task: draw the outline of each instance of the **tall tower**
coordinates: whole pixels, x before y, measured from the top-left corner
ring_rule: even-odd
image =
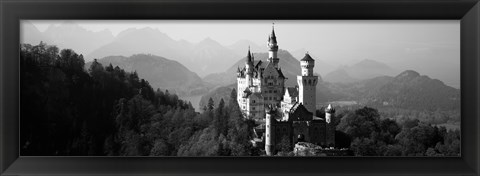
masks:
[[[334,117],[335,113],[335,109],[333,108],[332,107],[330,103],[327,108],[325,110],[326,131],[326,144],[331,146],[333,145],[334,147],[335,143],[335,127],[332,121]]]
[[[253,66],[254,68],[253,63],[252,56],[250,51],[250,47],[249,47],[246,60],[246,77],[247,87],[252,86],[253,84],[252,78],[253,76]]]
[[[316,87],[318,79],[318,76],[313,76],[314,61],[308,53],[306,53],[304,58],[300,60],[302,76],[297,76],[297,80],[299,87],[299,102],[300,102],[304,105],[306,109],[314,114],[315,114],[316,106]]]
[[[268,61],[274,63],[274,67],[277,68],[278,68],[279,59],[277,55],[278,49],[277,41],[276,38],[273,24],[272,27],[272,32],[269,36],[268,40],[269,54]]]
[[[275,114],[275,109],[274,111],[273,106],[269,105],[271,106],[266,107],[265,126],[265,147],[266,155],[269,156],[273,155],[274,150],[274,146],[273,141],[275,136],[274,135],[274,131],[272,126],[274,120],[272,116]]]

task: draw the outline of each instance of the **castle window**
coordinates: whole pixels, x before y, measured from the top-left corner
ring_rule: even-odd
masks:
[[[272,93],[272,90],[269,90],[269,93]]]
[[[277,90],[274,90],[274,93],[277,93]]]
[[[255,110],[255,107],[252,107],[252,110]]]
[[[268,97],[264,97],[264,100],[268,100]]]

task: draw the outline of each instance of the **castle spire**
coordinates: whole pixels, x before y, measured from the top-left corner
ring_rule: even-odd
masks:
[[[270,35],[269,34],[268,43],[267,45],[269,49],[269,53],[268,60],[269,62],[273,63],[274,67],[277,68],[278,68],[279,58],[277,57],[278,47],[278,46],[274,29],[274,23],[272,23],[272,31]]]
[[[276,38],[275,32],[274,29],[274,23],[272,23],[272,31],[269,37],[269,43],[275,43],[276,44],[277,43]]]
[[[250,63],[252,62],[252,56],[250,50],[250,45],[248,48],[247,59],[247,61],[245,62]]]

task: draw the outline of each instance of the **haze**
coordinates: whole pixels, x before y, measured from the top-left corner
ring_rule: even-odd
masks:
[[[279,20],[262,20],[248,21],[232,20],[228,21],[178,20],[138,20],[134,21],[118,20],[75,20],[67,23],[75,24],[97,35],[92,38],[80,37],[74,40],[74,47],[66,41],[62,44],[54,40],[49,42],[63,48],[71,48],[87,56],[96,49],[113,41],[122,32],[129,29],[141,29],[147,27],[158,30],[175,40],[183,40],[192,43],[198,43],[209,38],[225,46],[230,46],[239,41],[247,40],[261,47],[252,52],[267,52],[265,51],[257,51],[265,48],[267,37],[271,31],[273,21],[275,24],[275,30],[280,48],[288,51],[298,59],[307,51],[317,59],[331,65],[332,69],[347,65],[351,65],[365,59],[375,60],[384,63],[393,68],[400,71],[411,69],[440,80],[453,87],[459,88],[460,82],[460,22],[456,20],[418,20],[414,21],[406,20],[362,20],[350,21],[344,20],[340,21],[326,20],[297,20],[293,21]],[[65,24],[63,20],[24,20],[21,24],[21,42],[37,42],[31,39],[35,34],[25,29],[25,25],[32,24],[42,34],[51,28]],[[86,57],[87,62],[94,59]],[[98,40],[93,45],[91,40]],[[243,52],[247,52],[246,46]]]

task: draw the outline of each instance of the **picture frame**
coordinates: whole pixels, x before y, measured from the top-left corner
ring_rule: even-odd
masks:
[[[480,123],[479,114],[480,22],[480,4],[478,0],[432,0],[414,1],[384,0],[368,1],[364,0],[354,1],[325,1],[261,0],[257,1],[239,0],[203,0],[195,1],[189,0],[173,1],[169,0],[117,1],[102,0],[94,1],[69,0],[65,1],[47,0],[34,1],[22,0],[1,0],[0,5],[1,16],[0,71],[0,171],[1,175],[212,175],[480,175]],[[227,20],[282,19],[294,20],[298,19],[373,20],[434,20],[451,19],[460,20],[461,28],[461,153],[462,157],[297,157],[200,157],[196,158],[188,157],[29,157],[19,156],[19,67],[17,58],[19,58],[19,24],[21,19],[83,19],[87,20],[100,19],[170,19],[174,20],[215,19]]]

